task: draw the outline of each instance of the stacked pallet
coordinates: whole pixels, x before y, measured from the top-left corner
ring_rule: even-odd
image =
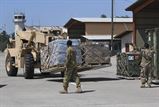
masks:
[[[135,52],[135,51],[133,52],[121,53],[117,55],[117,75],[129,77],[138,77],[140,74],[140,63],[141,59],[140,52]]]
[[[109,49],[106,44],[99,44],[101,43],[95,44],[90,43],[86,44],[82,46],[82,50],[84,51],[83,58],[84,56],[84,60],[86,64],[110,64],[110,53]]]
[[[50,42],[48,46],[47,47],[43,47],[41,50],[41,64],[43,68],[47,68],[47,69],[52,67],[59,66],[64,66],[64,65],[66,61],[66,56],[67,44],[67,40],[62,39],[58,39],[60,40],[57,40]],[[76,39],[73,39],[72,42],[73,48],[75,49],[76,53],[76,60],[78,64],[81,64],[82,63],[82,59],[81,50],[79,47],[80,43],[80,41]]]

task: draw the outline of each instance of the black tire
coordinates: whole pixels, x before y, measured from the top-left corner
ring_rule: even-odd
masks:
[[[13,57],[12,58],[8,52],[8,55],[6,56],[5,67],[6,71],[8,76],[17,76],[18,68],[17,68],[14,66],[12,65],[15,63],[15,59]]]
[[[50,75],[50,72],[41,72],[41,75],[48,76]]]
[[[25,79],[33,79],[34,73],[34,62],[33,55],[30,53],[25,55],[24,69],[24,75]]]
[[[64,71],[61,71],[61,77],[64,77]]]

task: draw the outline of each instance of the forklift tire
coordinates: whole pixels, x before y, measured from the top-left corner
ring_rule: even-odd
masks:
[[[24,69],[24,75],[25,79],[33,79],[34,73],[34,62],[33,55],[30,53],[29,53],[25,55]]]
[[[8,76],[17,76],[17,74],[18,68],[17,68],[14,66],[13,65],[15,62],[13,56],[12,58],[8,52],[8,55],[6,56],[5,67],[6,71]]]
[[[61,71],[61,77],[64,77],[64,71]]]

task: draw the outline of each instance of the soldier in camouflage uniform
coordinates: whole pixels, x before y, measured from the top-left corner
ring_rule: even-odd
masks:
[[[59,93],[65,94],[68,93],[68,87],[70,80],[71,79],[72,79],[76,82],[76,86],[77,90],[76,91],[77,93],[81,93],[82,92],[81,89],[80,79],[78,74],[77,71],[76,55],[76,53],[74,49],[72,47],[72,42],[73,41],[69,40],[68,39],[67,44],[68,49],[67,47],[67,52],[66,67],[66,71],[64,73],[63,86],[64,90]]]
[[[142,58],[140,66],[141,66],[140,78],[141,82],[141,88],[145,88],[145,84],[147,83],[147,84],[150,89],[151,85],[152,73],[152,63],[153,55],[153,51],[149,49],[149,44],[145,43],[144,48],[142,51]]]

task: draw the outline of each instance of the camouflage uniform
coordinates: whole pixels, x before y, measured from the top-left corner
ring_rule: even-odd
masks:
[[[66,65],[66,69],[63,81],[63,85],[64,89],[67,89],[69,84],[70,79],[73,79],[76,83],[76,87],[79,88],[81,87],[80,82],[79,75],[77,73],[77,68],[76,57],[76,53],[72,47],[70,45],[67,49],[67,54]]]
[[[141,88],[144,88],[146,83],[147,83],[148,87],[151,87],[152,71],[152,64],[153,52],[149,49],[143,49],[142,52],[142,58],[140,66],[141,66],[140,79],[141,77]]]

